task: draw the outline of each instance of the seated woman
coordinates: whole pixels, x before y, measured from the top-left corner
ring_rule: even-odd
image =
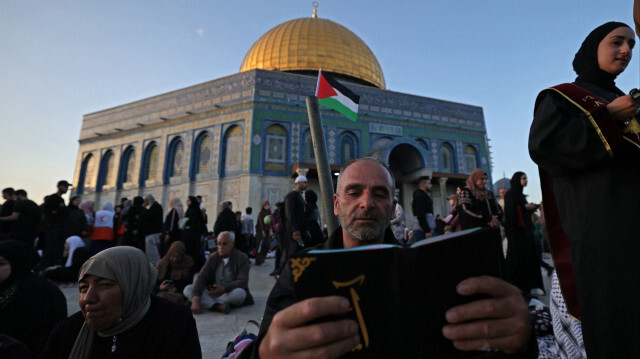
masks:
[[[171,244],[167,253],[156,265],[158,272],[158,288],[156,295],[173,302],[180,303],[184,303],[185,299],[182,293],[185,287],[193,282],[194,262],[192,258],[186,254],[186,248],[183,242],[177,241]]]
[[[35,248],[21,241],[13,240],[0,241],[0,333],[7,335],[25,344],[30,349],[32,357],[37,357],[44,346],[50,331],[61,320],[67,317],[67,310],[66,299],[58,287],[36,275],[32,270],[39,259]]]
[[[44,358],[201,358],[201,350],[195,322],[188,308],[151,295],[157,276],[157,270],[149,263],[145,254],[139,249],[127,246],[121,246],[104,250],[90,258],[81,268],[79,276],[79,304],[81,310],[59,323],[53,330],[41,355]]]
[[[84,242],[79,236],[72,236],[66,239],[64,247],[63,256],[65,258],[65,262],[64,266],[61,265],[47,268],[42,272],[45,278],[55,282],[66,283],[74,282],[77,280],[79,271],[84,262],[91,257],[92,253],[85,247]]]

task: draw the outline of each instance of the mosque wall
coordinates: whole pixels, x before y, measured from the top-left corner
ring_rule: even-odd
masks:
[[[311,148],[305,98],[314,93],[316,81],[314,77],[262,70],[252,70],[84,116],[74,179],[74,192],[82,195],[83,200],[92,199],[99,207],[107,200],[116,203],[123,197],[131,198],[151,193],[167,210],[169,199],[178,197],[185,201],[188,195],[201,195],[211,219],[215,218],[220,201],[231,200],[234,210],[244,211],[248,205],[258,210],[265,199],[273,205],[293,189],[293,166],[303,167],[315,163]],[[332,165],[341,165],[349,159],[372,154],[389,162],[393,149],[405,144],[414,149],[427,170],[441,178],[461,178],[472,170],[471,163],[490,171],[490,159],[482,110],[478,107],[394,92],[353,84],[348,84],[361,98],[358,122],[351,122],[335,111],[322,108],[321,113],[329,160]],[[444,197],[455,190],[454,182],[434,182],[433,196],[436,213],[446,214],[449,210]],[[408,225],[411,221],[410,198],[415,186],[409,182],[401,193]],[[309,178],[310,188],[319,191],[317,179]]]

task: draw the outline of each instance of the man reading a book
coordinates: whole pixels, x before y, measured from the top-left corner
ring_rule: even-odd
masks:
[[[356,321],[347,319],[317,320],[329,316],[338,318],[349,310],[350,304],[346,298],[338,296],[310,298],[299,302],[295,302],[291,272],[287,266],[269,296],[258,338],[242,352],[241,358],[296,358],[319,357],[336,358],[347,353],[360,343],[359,328]],[[502,357],[509,353],[515,358],[537,358],[537,346],[531,334],[531,325],[526,304],[517,288],[497,278],[484,276],[466,279],[457,285],[457,292],[462,295],[484,294],[491,298],[472,302],[449,309],[446,314],[447,325],[442,329],[443,335],[452,341],[455,347],[462,350],[484,350],[501,351],[495,356]],[[343,169],[338,179],[337,192],[334,196],[334,212],[339,218],[341,225],[328,239],[324,249],[351,248],[369,244],[394,243],[395,239],[389,227],[393,203],[395,183],[392,175],[385,165],[373,158],[363,158],[347,164]]]

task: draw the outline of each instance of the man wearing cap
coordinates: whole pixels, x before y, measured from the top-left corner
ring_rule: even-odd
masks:
[[[37,269],[42,269],[54,265],[59,262],[63,255],[64,244],[66,239],[65,226],[67,211],[64,199],[62,197],[68,190],[71,185],[66,180],[62,180],[57,183],[57,192],[45,197],[44,206],[43,205],[45,224],[44,222],[46,244],[43,253],[43,257]]]
[[[299,175],[295,180],[295,188],[285,196],[284,203],[284,213],[285,235],[283,239],[284,245],[280,271],[281,271],[283,266],[287,265],[289,257],[300,249],[304,239],[303,236],[306,230],[305,221],[305,202],[301,192],[306,190],[308,185],[306,176]]]

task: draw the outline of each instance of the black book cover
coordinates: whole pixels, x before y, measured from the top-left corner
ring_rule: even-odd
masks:
[[[370,245],[351,249],[329,250],[313,250],[292,256],[290,263],[294,280],[296,300],[323,296],[340,295],[350,300],[351,309],[347,316],[359,323],[361,342],[359,346],[344,357],[352,358],[472,358],[479,353],[457,351],[450,341],[443,337],[441,331],[446,322],[445,313],[449,308],[478,299],[478,296],[464,297],[457,294],[455,288],[460,281],[473,276],[486,275],[501,277],[504,258],[499,230],[494,228],[476,228],[423,240],[408,248],[390,245]]]

